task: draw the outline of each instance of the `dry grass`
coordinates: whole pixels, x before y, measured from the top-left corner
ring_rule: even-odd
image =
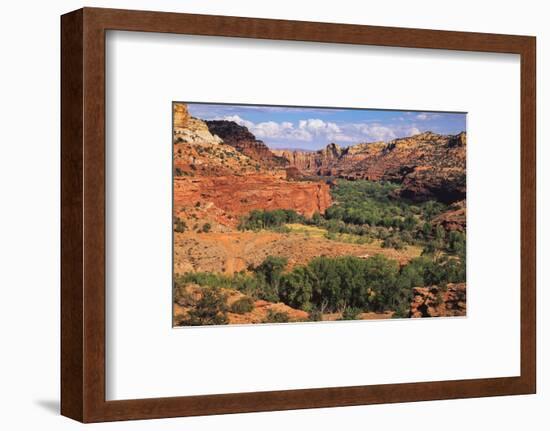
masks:
[[[249,232],[223,232],[200,233],[187,232],[175,234],[174,255],[174,268],[176,273],[182,273],[196,271],[202,271],[232,274],[246,269],[250,266],[258,266],[268,255],[286,257],[289,262],[289,268],[299,265],[304,265],[314,258],[319,256],[334,257],[348,255],[367,258],[376,254],[380,254],[405,264],[413,258],[420,256],[422,250],[418,247],[410,246],[402,250],[381,247],[380,241],[374,241],[369,244],[357,244],[344,241],[332,240],[327,239],[322,233],[323,229],[300,225],[299,229],[307,228],[308,234],[297,231],[290,233],[280,233],[269,231]]]

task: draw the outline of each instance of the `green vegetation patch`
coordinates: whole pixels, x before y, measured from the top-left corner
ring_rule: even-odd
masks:
[[[433,223],[433,219],[451,207],[433,200],[420,203],[414,203],[402,198],[396,197],[399,186],[389,182],[376,182],[364,180],[349,181],[339,179],[331,189],[334,204],[322,215],[316,212],[311,218],[307,218],[290,209],[266,210],[255,210],[240,219],[239,229],[256,231],[265,229],[283,233],[299,233],[309,237],[324,235],[327,239],[359,244],[365,244],[380,239],[382,247],[400,250],[411,244],[425,248],[427,253],[432,254],[437,251],[458,255],[465,253],[465,234],[458,232],[446,232],[442,226]]]
[[[209,273],[190,273],[177,276],[175,282],[175,290],[190,283],[211,287],[215,289],[229,288],[241,291],[252,299],[262,299],[272,302],[282,302],[294,308],[304,310],[313,314],[339,312],[345,313],[344,318],[351,318],[362,312],[373,312],[396,311],[403,315],[408,310],[412,297],[412,288],[417,287],[437,285],[444,286],[448,283],[464,282],[466,276],[464,260],[446,256],[423,256],[414,259],[401,268],[397,261],[389,259],[381,255],[376,255],[366,259],[350,256],[334,257],[317,257],[306,265],[296,267],[289,271],[286,270],[287,260],[281,257],[269,256],[249,273],[241,272],[232,276]]]

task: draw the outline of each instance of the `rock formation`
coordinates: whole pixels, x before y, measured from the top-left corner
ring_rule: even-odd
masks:
[[[466,193],[465,168],[466,162],[466,134],[463,132],[457,135],[441,135],[430,132],[426,132],[410,137],[396,139],[388,143],[379,142],[358,144],[342,149],[335,144],[329,144],[325,149],[314,152],[275,150],[273,152],[289,161],[290,166],[295,167],[306,175],[334,176],[351,179],[386,180],[402,183],[402,197],[420,201],[434,198],[446,203],[465,199]]]
[[[188,121],[190,117],[188,112],[187,105],[180,103],[173,103],[173,124],[175,129],[179,129],[184,128],[187,126]]]
[[[444,288],[436,286],[428,287],[417,287],[413,289],[413,298],[410,308],[410,317],[416,318],[421,317],[437,317],[462,316],[466,315],[466,283],[458,283],[456,284],[450,283]]]
[[[453,204],[449,210],[442,213],[433,219],[432,222],[433,225],[440,225],[448,231],[456,231],[465,232],[466,228],[466,201],[462,200]]]
[[[221,209],[226,213],[234,216],[234,220],[238,221],[238,216],[246,214],[255,209],[273,210],[278,209],[292,209],[301,214],[310,217],[316,212],[323,214],[332,203],[328,185],[323,182],[304,181],[296,182],[290,182],[280,176],[263,173],[239,176],[204,176],[191,178],[187,177],[176,178],[174,182],[174,202],[176,210],[180,205],[209,205]]]
[[[343,148],[332,142],[321,150],[313,152],[303,151],[271,150],[245,127],[231,121],[219,120],[205,122],[189,115],[186,104],[174,103],[174,190],[175,204],[183,206],[188,201],[210,204],[232,216],[237,216],[254,209],[293,209],[309,217],[315,212],[323,213],[331,203],[329,189],[324,181],[302,181],[315,176],[326,176],[350,179],[386,180],[400,183],[399,196],[416,201],[435,199],[445,203],[465,201],[466,193],[465,167],[466,163],[466,134],[443,135],[427,132],[406,138],[396,139],[388,143],[381,142],[363,143]],[[437,220],[448,230],[465,231],[465,204],[441,215]]]
[[[330,175],[331,168],[338,163],[344,152],[336,143],[329,144],[323,149],[314,152],[290,150],[272,150],[273,153],[289,162],[290,167],[296,168],[304,174],[309,175]]]
[[[277,209],[291,209],[310,218],[316,212],[323,213],[332,203],[328,185],[322,181],[289,181],[285,170],[281,165],[285,160],[272,154],[264,143],[257,140],[246,128],[227,121],[206,123],[189,115],[186,104],[174,103],[174,151],[173,155],[174,167],[174,215],[186,221],[184,208],[194,207],[207,208],[212,220],[222,225],[235,227],[240,216],[246,214],[254,209],[272,210]]]
[[[173,132],[174,150],[174,173],[176,177],[182,176],[211,175],[223,175],[252,173],[257,171],[257,163],[253,160],[230,145],[225,144],[220,137],[211,133],[205,122],[190,116],[186,105],[181,103],[173,103],[174,128]]]
[[[242,126],[232,121],[220,120],[205,121],[205,122],[210,132],[214,135],[216,135],[222,139],[224,143],[233,147],[243,154],[259,162],[265,167],[271,168],[278,167],[283,167],[288,164],[287,160],[272,153],[264,142],[256,139],[254,135],[244,126]]]

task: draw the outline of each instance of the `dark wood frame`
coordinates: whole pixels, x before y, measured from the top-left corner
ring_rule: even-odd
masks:
[[[83,422],[91,422],[341,406],[535,393],[536,389],[536,261],[536,229],[535,132],[536,128],[535,77],[536,41],[534,37],[336,24],[218,16],[89,8],[85,8],[61,16],[61,71],[62,75],[61,108],[61,395],[61,414]],[[513,377],[327,388],[112,401],[105,398],[105,30],[119,30],[338,43],[520,54],[521,58],[521,376]]]

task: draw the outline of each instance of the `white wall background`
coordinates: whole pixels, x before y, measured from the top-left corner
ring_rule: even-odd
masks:
[[[352,0],[303,2],[292,0],[264,1],[228,0],[224,1],[204,0],[173,1],[161,0],[90,1],[85,3],[70,1],[33,2],[21,0],[4,4],[0,17],[2,64],[0,68],[0,197],[2,204],[0,215],[0,320],[2,353],[0,357],[0,425],[5,429],[31,429],[54,430],[79,429],[83,425],[59,416],[59,50],[59,15],[83,5],[335,22],[534,35],[538,36],[538,137],[539,195],[538,220],[548,219],[549,191],[543,185],[550,176],[542,170],[550,161],[550,151],[542,145],[550,136],[550,128],[543,122],[550,114],[550,86],[544,78],[550,75],[550,36],[544,2],[529,0],[518,2],[465,0],[458,2],[391,0],[369,4]],[[543,313],[550,303],[550,295],[543,290],[550,276],[542,264],[549,256],[550,231],[539,222],[538,338],[539,344],[539,394],[532,396],[491,398],[313,410],[90,425],[87,429],[217,430],[221,428],[248,430],[308,429],[327,430],[354,428],[428,430],[500,429],[549,429],[550,374],[544,367],[550,356],[550,340],[544,338],[550,324],[550,318]]]

